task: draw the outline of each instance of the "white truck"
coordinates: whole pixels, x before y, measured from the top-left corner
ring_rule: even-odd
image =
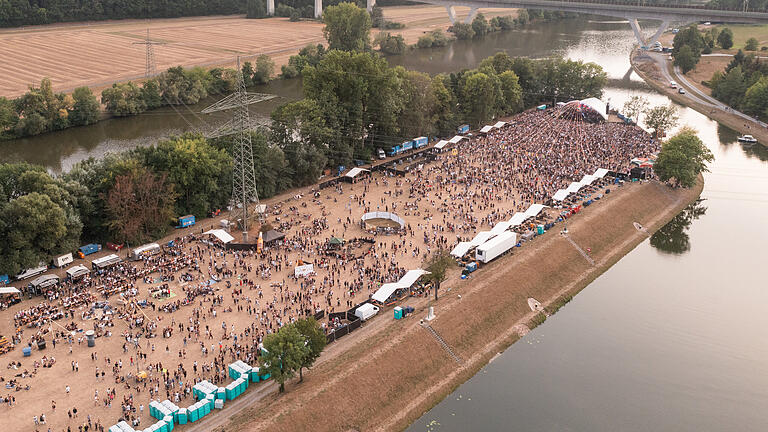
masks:
[[[363,321],[365,321],[376,315],[379,311],[379,307],[375,306],[370,303],[365,303],[357,308],[354,314]]]
[[[53,265],[58,268],[60,268],[64,267],[73,262],[73,257],[72,253],[67,253],[69,254],[61,255],[63,256],[54,257],[53,261]]]
[[[476,260],[485,264],[506,252],[516,245],[517,241],[517,234],[510,231],[506,231],[501,234],[491,239],[477,247],[476,252]]]

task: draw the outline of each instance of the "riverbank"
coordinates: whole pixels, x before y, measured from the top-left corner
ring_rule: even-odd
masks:
[[[768,146],[768,129],[761,128],[755,125],[747,126],[744,119],[733,113],[726,112],[709,104],[703,103],[688,96],[679,94],[677,90],[670,88],[668,82],[658,64],[647,56],[642,56],[643,52],[638,48],[634,48],[630,55],[630,63],[634,71],[650,86],[660,93],[680,104],[691,108],[710,118],[735,130],[742,134],[751,134],[763,145]],[[665,65],[668,69],[667,73],[671,74],[672,61]]]
[[[527,329],[541,322],[541,317],[529,309],[527,299],[533,296],[546,307],[558,304],[563,297],[576,294],[647,237],[635,228],[632,222],[639,222],[650,232],[655,231],[698,197],[703,187],[703,180],[699,179],[695,188],[688,190],[673,190],[654,182],[624,186],[606,200],[569,219],[570,238],[583,249],[590,248],[594,267],[564,238],[553,230],[509,256],[487,266],[469,280],[461,281],[455,268],[443,285],[441,299],[435,304],[437,317],[431,325],[463,361],[458,365],[419,324],[428,303],[416,304],[417,312],[403,321],[394,321],[386,316],[378,318],[358,334],[329,349],[321,363],[305,376],[304,384],[289,383],[285,395],[271,394],[258,403],[230,416],[229,423],[214,430],[364,430],[384,430],[403,429],[480,369],[497,353],[516,341]],[[220,416],[228,416],[226,408]]]

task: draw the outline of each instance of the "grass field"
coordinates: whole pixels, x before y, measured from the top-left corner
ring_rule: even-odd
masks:
[[[757,39],[760,47],[764,46],[768,46],[768,25],[748,25],[730,24],[728,25],[720,25],[716,27],[720,29],[727,27],[733,31],[734,37],[734,43],[733,50],[743,49],[746,42],[749,38],[753,37]]]

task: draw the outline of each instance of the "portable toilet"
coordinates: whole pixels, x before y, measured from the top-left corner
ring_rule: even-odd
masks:
[[[187,409],[185,408],[180,408],[176,415],[176,420],[179,425],[187,424]]]
[[[214,402],[216,398],[216,397],[213,393],[206,395],[206,401],[208,405],[208,411],[210,412],[213,408]]]
[[[173,417],[171,416],[166,416],[163,420],[166,424],[166,430],[169,432],[170,432],[173,430],[174,424]]]
[[[26,357],[31,356],[31,347],[27,346],[22,348],[23,356]]]
[[[198,408],[195,403],[188,408],[188,418],[189,422],[194,422],[198,420]]]
[[[219,400],[225,400],[226,398],[226,392],[224,387],[219,387],[217,390],[216,395],[216,399]]]
[[[224,400],[220,399],[216,399],[214,402],[214,408],[217,409],[223,409],[224,404]]]
[[[236,397],[235,390],[235,389],[232,382],[225,387],[226,391],[226,399],[228,400],[232,400]]]
[[[544,226],[540,224],[538,225],[537,226],[537,234],[540,235],[544,234]]]
[[[398,306],[394,308],[394,319],[398,320],[402,319],[403,315],[402,307]]]
[[[250,381],[254,383],[259,382],[259,367],[254,367],[251,369],[250,376]]]

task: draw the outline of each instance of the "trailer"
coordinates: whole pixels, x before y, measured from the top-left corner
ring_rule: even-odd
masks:
[[[154,255],[161,252],[161,247],[156,243],[149,243],[151,244],[146,244],[137,248],[131,251],[131,257],[135,260],[139,260],[145,257],[149,256]]]
[[[406,151],[410,150],[414,148],[414,142],[412,141],[406,141],[402,143],[401,146],[403,152]]]
[[[73,262],[73,257],[72,253],[69,253],[64,255],[56,257],[53,260],[53,266],[59,268],[61,268]]]
[[[484,264],[486,264],[509,250],[517,244],[517,234],[510,231],[505,231],[505,232],[478,246],[476,250],[476,260]]]
[[[90,244],[86,245],[79,248],[79,252],[78,255],[81,259],[88,255],[101,251],[102,248],[100,244]]]
[[[43,274],[47,270],[47,266],[41,263],[41,265],[35,268],[27,269],[19,274],[14,278],[17,280],[21,280],[26,279]]]
[[[376,315],[379,311],[379,307],[375,306],[370,303],[365,303],[357,308],[353,314],[362,320],[360,321],[365,321]]]
[[[178,224],[175,228],[184,228],[195,225],[196,221],[194,215],[187,215],[178,218]]]
[[[458,127],[457,132],[460,136],[461,135],[468,133],[470,129],[470,126],[467,124],[465,124]]]
[[[416,149],[424,147],[428,144],[428,138],[426,137],[418,137],[413,140],[413,148]]]
[[[388,155],[391,156],[395,156],[403,152],[403,149],[401,145],[396,145],[398,146],[394,146],[388,151]]]
[[[123,260],[113,253],[104,257],[93,260],[92,264],[92,268],[97,271],[104,270],[121,262]]]

